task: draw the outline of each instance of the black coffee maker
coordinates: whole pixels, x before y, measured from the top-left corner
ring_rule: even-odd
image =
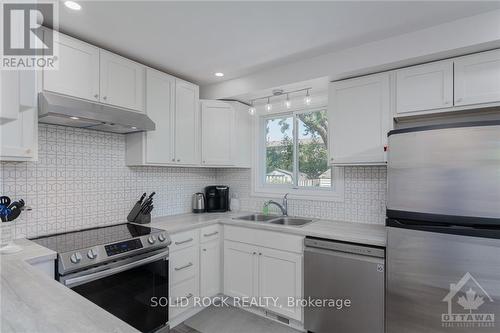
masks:
[[[215,186],[209,186],[205,188],[206,206],[206,212],[224,212],[229,211],[229,186],[217,185]]]

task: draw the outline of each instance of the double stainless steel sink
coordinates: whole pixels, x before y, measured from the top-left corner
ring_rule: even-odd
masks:
[[[259,222],[263,222],[280,225],[295,226],[302,226],[309,223],[313,222],[313,219],[309,219],[297,217],[282,216],[274,215],[269,215],[261,214],[255,213],[257,214],[252,214],[234,218],[236,219],[241,220]]]

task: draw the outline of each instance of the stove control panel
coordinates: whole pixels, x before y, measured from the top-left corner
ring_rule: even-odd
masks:
[[[133,239],[125,241],[108,245],[105,245],[105,250],[107,255],[110,256],[118,255],[119,254],[130,251],[143,248],[143,243],[142,245],[141,239]]]

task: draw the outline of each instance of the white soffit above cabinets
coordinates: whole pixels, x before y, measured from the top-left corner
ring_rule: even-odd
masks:
[[[82,9],[76,12],[60,6],[60,31],[202,85],[212,84],[232,79],[292,62],[409,32],[500,8],[500,2],[467,1],[397,2],[392,1],[342,2],[333,1],[319,2],[300,1],[288,2],[279,1],[275,2],[231,1],[216,2],[208,1],[197,2],[151,1],[80,1]],[[224,71],[225,77],[215,77],[213,72]]]

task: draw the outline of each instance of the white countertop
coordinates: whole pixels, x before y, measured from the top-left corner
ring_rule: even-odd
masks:
[[[37,270],[31,264],[56,258],[56,253],[24,238],[14,241],[24,249],[17,253],[0,255],[0,264],[1,324],[0,329],[2,333],[11,332],[40,332],[44,333],[63,332],[139,332],[132,327],[66,287]],[[255,222],[232,219],[246,214],[245,212],[233,213],[184,214],[165,217],[155,218],[149,226],[156,227],[174,233],[219,223],[300,235],[379,246],[386,246],[386,231],[383,225],[368,224],[327,220],[319,220],[301,227],[275,225],[263,222]]]
[[[241,226],[305,236],[309,236],[341,241],[377,246],[386,246],[386,230],[384,225],[330,220],[314,219],[314,222],[301,226],[290,226],[278,225],[265,222],[258,222],[239,220],[235,218],[250,214],[249,212],[228,213],[221,213],[185,214],[163,217],[154,218],[151,223],[150,226],[166,230],[170,233],[174,233],[185,231],[218,223]]]
[[[56,258],[56,252],[48,249],[26,239],[19,239],[14,242],[22,247],[22,251],[17,253],[0,255],[0,292],[1,298],[0,329],[2,333],[12,332],[47,333],[87,332],[91,333],[102,332],[139,332],[127,324],[63,285],[34,268],[31,264]]]

